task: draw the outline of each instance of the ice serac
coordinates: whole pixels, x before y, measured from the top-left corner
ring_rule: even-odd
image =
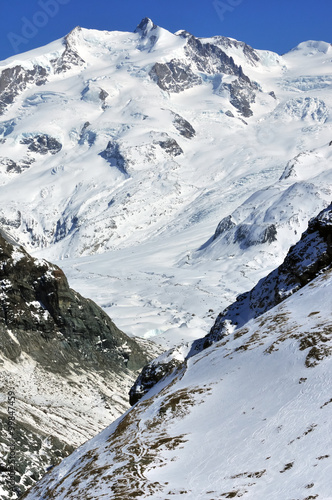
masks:
[[[0,382],[3,394],[13,390],[15,397],[17,472],[21,478],[18,490],[22,492],[42,476],[48,467],[57,463],[77,446],[96,433],[125,410],[127,406],[127,392],[136,372],[153,354],[149,354],[150,344],[142,341],[138,342],[124,334],[94,302],[83,297],[69,287],[66,277],[60,268],[44,260],[33,259],[8,233],[0,230]],[[7,418],[7,402],[2,398],[0,404],[1,435],[0,448],[3,461],[8,454],[10,437],[6,424]],[[5,488],[10,468],[0,462],[2,473],[1,487]]]
[[[260,316],[282,302],[288,297],[309,283],[332,265],[332,203],[310,221],[306,230],[299,241],[289,251],[283,263],[266,277],[261,279],[253,289],[237,297],[236,301],[219,314],[211,330],[204,338],[195,340],[192,344],[188,343],[182,350],[182,361],[179,362],[179,347],[173,348],[144,367],[130,391],[130,402],[133,404],[143,397],[155,384],[168,377],[173,372],[181,371],[183,362],[242,327],[249,321]],[[231,218],[226,218],[218,227],[217,231],[220,232],[224,229],[232,226]]]

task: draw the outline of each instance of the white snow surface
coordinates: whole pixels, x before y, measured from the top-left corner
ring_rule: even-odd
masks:
[[[259,279],[281,263],[290,245],[295,243],[311,218],[332,200],[331,140],[332,72],[330,43],[307,41],[283,56],[267,51],[256,51],[249,57],[242,42],[218,37],[199,40],[203,43],[213,43],[226,52],[261,89],[251,105],[253,116],[245,118],[231,105],[228,94],[219,91],[221,83],[230,83],[235,76],[198,73],[185,54],[186,39],[179,33],[173,34],[149,22],[146,34],[75,29],[67,38],[69,45],[85,62],[59,74],[52,73],[50,61],[60,56],[64,46],[63,40],[2,62],[1,69],[20,64],[27,69],[38,63],[50,71],[47,83],[41,86],[30,85],[17,96],[1,118],[0,131],[3,137],[0,156],[19,163],[25,160],[35,161],[20,174],[0,165],[0,217],[3,227],[36,256],[57,262],[67,274],[71,286],[97,302],[126,333],[154,339],[166,347],[205,335],[212,325],[218,312],[234,300],[237,294],[251,288]],[[202,80],[202,84],[178,93],[162,91],[148,74],[154,64],[168,62],[174,59],[187,63]],[[31,151],[21,141],[37,134],[47,134],[63,144],[59,153],[42,155]],[[212,237],[219,222],[230,214],[236,225],[245,228],[246,241],[233,243],[237,226],[212,242]],[[116,142],[126,162],[125,171],[100,156],[110,141]],[[174,124],[174,112],[188,121],[197,133],[190,139],[183,136]],[[157,144],[167,138],[175,139],[184,153],[174,157]],[[262,234],[273,223],[276,229],[276,242],[260,243]]]
[[[100,434],[78,449],[47,475],[27,496],[27,500],[51,499],[50,492],[59,500],[83,498],[87,491],[90,499],[149,498],[164,500],[169,498],[204,500],[232,498],[280,500],[314,498],[328,500],[332,499],[331,412],[331,357],[332,305],[331,294],[332,276],[329,270],[279,305],[189,360],[178,373],[161,382],[128,412]],[[314,337],[321,356],[311,355]]]

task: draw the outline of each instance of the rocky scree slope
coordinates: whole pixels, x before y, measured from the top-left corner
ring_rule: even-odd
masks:
[[[10,440],[8,432],[7,391],[15,392],[15,428],[17,477],[19,481],[18,489],[22,492],[44,474],[46,467],[58,462],[78,445],[93,435],[128,408],[127,397],[128,388],[136,373],[155,353],[156,345],[130,338],[117,328],[107,315],[92,301],[84,298],[69,287],[66,277],[60,268],[43,260],[34,259],[6,233],[0,230],[0,398],[2,476],[0,488],[1,498],[7,498],[3,489],[9,472],[6,463]]]
[[[332,204],[309,221],[308,228],[302,235],[301,239],[295,245],[291,247],[283,263],[266,277],[261,279],[253,289],[237,297],[236,301],[219,314],[209,333],[203,338],[187,344],[171,349],[145,366],[130,391],[130,400],[133,405],[156,384],[174,371],[181,369],[183,361],[221,340],[226,336],[242,327],[250,320],[260,316],[282,302],[291,295],[313,280],[331,266],[332,260]]]

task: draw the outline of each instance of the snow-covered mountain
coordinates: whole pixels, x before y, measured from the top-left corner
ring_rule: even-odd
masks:
[[[322,211],[319,227],[323,226],[332,198],[332,44],[321,41],[306,41],[282,56],[268,51],[256,50],[241,42],[226,37],[198,38],[183,30],[172,34],[145,18],[132,33],[97,31],[77,27],[62,40],[0,62],[0,228],[12,236],[7,244],[18,242],[37,258],[55,262],[63,269],[72,288],[95,301],[127,335],[153,339],[167,348],[187,342],[187,347],[176,347],[163,357],[157,380],[152,380],[148,369],[144,385],[152,390],[126,416],[69,458],[60,469],[56,469],[29,498],[49,498],[54,486],[57,498],[79,498],[87,487],[94,497],[137,498],[150,492],[153,498],[230,498],[246,494],[248,498],[286,498],[293,483],[292,498],[327,498],[328,482],[323,478],[329,463],[323,435],[328,435],[326,414],[330,402],[325,371],[329,362],[324,356],[309,364],[306,348],[329,347],[331,303],[327,300],[331,279],[323,264],[331,252],[331,240],[318,240],[292,256],[295,276],[312,263],[309,286],[302,276],[301,291],[288,298],[297,288],[292,280],[283,288],[283,260],[313,217]],[[105,389],[105,382],[96,371],[54,385],[54,379],[37,370],[22,383],[34,364],[15,365],[6,359],[3,405],[12,376],[23,391],[18,403],[22,424],[34,427],[29,445],[35,441],[34,432],[54,435],[53,422],[59,420],[56,447],[62,448],[70,430],[69,451],[127,408],[122,396],[133,380],[122,372],[115,378],[121,392]],[[49,459],[49,440],[39,440],[37,472]],[[30,299],[28,315],[39,321],[44,312]],[[36,412],[37,405],[47,404],[54,420]],[[33,418],[24,421],[27,401],[34,402]],[[99,479],[112,474],[113,480],[105,489]],[[318,227],[310,226],[305,237],[311,239]],[[234,302],[237,295],[252,288],[253,292]],[[113,399],[116,410],[110,411],[107,397]],[[66,410],[58,409],[56,401],[60,398]],[[270,288],[276,275],[281,285]],[[131,396],[136,401],[145,389]],[[302,414],[295,426],[293,416]],[[254,458],[252,445],[259,451]],[[222,337],[217,345],[206,347]],[[310,440],[317,435],[317,446]]]
[[[124,331],[145,336],[159,335],[159,341],[167,345],[182,338],[202,336],[211,327],[216,312],[234,300],[237,294],[250,287],[281,262],[289,247],[306,227],[307,221],[331,201],[331,68],[332,46],[324,42],[304,42],[283,57],[268,51],[255,50],[244,43],[220,36],[200,40],[184,31],[172,34],[145,18],[133,33],[105,32],[75,28],[68,36],[45,47],[0,62],[1,137],[0,222],[19,241],[38,256],[54,261],[68,257],[61,264],[74,287],[98,302]]]
[[[316,246],[315,239],[324,234],[329,245],[329,263],[318,271],[322,256],[314,255],[307,268],[319,273],[278,305],[269,309],[198,353],[180,363],[177,369],[162,379],[126,414],[67,458],[24,497],[28,500],[56,498],[60,500],[82,498],[87,494],[90,499],[151,498],[155,500],[176,499],[210,499],[238,498],[275,500],[293,498],[331,500],[332,482],[331,435],[331,355],[332,351],[331,248],[332,206],[311,223],[310,229],[292,251],[298,257],[307,250]],[[277,273],[270,280],[279,283]]]

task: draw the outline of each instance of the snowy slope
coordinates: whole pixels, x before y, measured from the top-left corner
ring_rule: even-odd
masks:
[[[331,440],[331,333],[332,329],[331,270],[328,270],[281,304],[189,360],[172,377],[161,382],[125,415],[66,459],[26,495],[26,499],[74,499],[88,495],[90,499],[150,498],[161,500],[168,498],[209,499],[237,498],[278,500],[291,498],[331,500],[332,483]]]

